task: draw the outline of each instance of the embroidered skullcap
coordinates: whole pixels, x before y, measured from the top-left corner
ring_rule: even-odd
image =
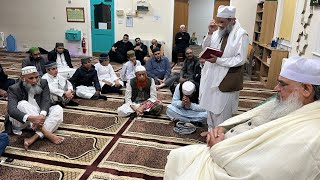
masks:
[[[106,53],[102,53],[101,55],[100,53],[99,60],[100,62],[107,61],[105,60],[110,60],[109,57],[110,56]]]
[[[130,58],[135,56],[135,51],[134,50],[130,50],[128,51],[127,52],[127,57]]]
[[[320,85],[320,59],[308,59],[303,57],[297,56],[293,56],[286,60],[281,70],[280,75],[281,76],[291,80],[303,83],[315,85]]]
[[[192,94],[196,89],[195,84],[190,81],[185,81],[187,82],[184,82],[182,86],[182,90],[183,94],[188,96]]]
[[[156,47],[152,49],[152,53],[154,54],[154,53],[159,51],[161,50],[157,47]]]
[[[64,44],[60,42],[57,42],[55,46],[56,48],[59,47],[64,47]]]
[[[37,47],[33,47],[29,49],[29,52],[33,54],[35,52],[39,51],[40,52],[39,48]]]
[[[37,72],[37,70],[35,66],[27,66],[21,69],[21,75],[25,75]]]
[[[220,6],[219,6],[218,10],[217,17],[224,18],[235,18],[236,8],[233,6],[226,6],[222,5]]]
[[[145,72],[146,70],[144,66],[139,65],[139,67],[138,65],[135,69],[135,72]]]
[[[91,60],[91,58],[90,57],[86,57],[81,59],[81,63],[84,64],[89,63],[87,62]]]
[[[45,63],[44,67],[47,69],[54,67],[57,67],[57,63],[53,61],[49,61]]]

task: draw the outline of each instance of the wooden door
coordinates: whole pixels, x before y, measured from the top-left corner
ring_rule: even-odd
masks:
[[[230,4],[230,0],[215,0],[214,5],[213,18],[217,18],[216,17],[218,11],[218,7],[221,5],[229,6]]]
[[[173,45],[175,44],[174,39],[175,36],[178,31],[179,33],[180,25],[184,24],[185,25],[188,30],[188,16],[189,4],[188,0],[175,0],[174,7],[174,17],[173,34]]]

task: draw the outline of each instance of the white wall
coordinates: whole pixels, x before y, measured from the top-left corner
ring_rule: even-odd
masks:
[[[246,30],[249,36],[250,42],[252,42],[253,38],[254,29],[256,12],[257,4],[258,1],[256,0],[230,0],[230,5],[236,7],[236,17],[239,21],[243,29],[244,28]]]
[[[66,47],[70,49],[72,54],[82,55],[80,47],[80,42],[67,43],[65,39],[65,31],[71,28],[81,30],[82,35],[86,36],[91,33],[87,23],[91,21],[90,20],[87,1],[81,0],[73,0],[69,5],[67,0],[62,1],[60,0],[56,1],[48,0],[30,0],[26,1],[16,0],[1,0],[0,11],[0,32],[4,32],[7,37],[11,33],[16,37],[18,51],[26,51],[31,47],[36,46],[40,46],[48,50],[52,50],[54,47],[56,42],[64,42]],[[66,19],[66,7],[85,7],[85,17],[86,23],[68,23]],[[90,36],[88,40],[90,41]]]
[[[164,46],[165,50],[165,55],[171,60],[172,42],[173,29],[174,9],[174,0],[148,0],[149,6],[149,12],[141,14],[141,17],[133,17],[133,27],[126,27],[125,17],[119,17],[115,16],[115,41],[122,39],[124,34],[128,34],[130,39],[135,39],[133,38],[139,37],[143,40],[150,40],[155,39],[165,42]],[[127,12],[130,10],[136,10],[136,6],[137,0],[115,0],[115,5],[116,9],[121,9]],[[154,21],[154,16],[160,16],[160,21]],[[123,24],[118,23],[119,19],[123,19]]]
[[[40,46],[48,50],[52,50],[57,41],[64,42],[66,47],[77,55],[82,55],[81,42],[77,42],[71,43],[65,40],[65,31],[71,28],[79,29],[87,39],[88,49],[87,55],[91,55],[91,33],[90,0],[72,0],[70,5],[67,0],[59,0],[55,1],[51,0],[30,0],[26,1],[16,0],[1,0],[0,7],[0,32],[4,32],[6,36],[12,33],[16,38],[18,51],[26,51],[31,47],[36,46]],[[133,23],[133,27],[126,27],[124,19],[123,24],[118,24],[119,17],[115,16],[115,41],[122,39],[123,34],[127,33],[133,39],[139,37],[144,40],[157,39],[164,42],[165,55],[171,59],[172,36],[173,32],[174,4],[174,0],[166,0],[162,1],[158,0],[148,0],[150,11],[142,15],[141,18],[134,18]],[[85,10],[85,23],[68,23],[66,19],[66,7],[83,7]],[[122,9],[128,13],[129,9],[136,10],[136,4],[137,0],[114,0],[115,9]],[[152,21],[154,16],[160,16],[160,21],[156,22]]]
[[[190,35],[191,36],[193,32],[196,32],[196,36],[198,40],[198,44],[201,44],[203,40],[203,37],[207,35],[208,30],[207,27],[210,21],[212,20],[213,16],[214,4],[214,0],[189,0],[189,12],[188,19],[189,17],[188,26],[188,31]]]

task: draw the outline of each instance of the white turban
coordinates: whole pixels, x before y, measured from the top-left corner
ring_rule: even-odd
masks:
[[[184,95],[188,96],[192,94],[196,89],[195,84],[190,81],[187,81],[183,83],[182,87],[182,91]]]
[[[21,69],[21,74],[24,75],[25,75],[37,72],[37,70],[35,66],[27,66]]]
[[[291,80],[303,83],[315,85],[320,85],[320,59],[307,59],[303,57],[297,56],[293,56],[286,60],[281,70],[280,75],[281,76]]]
[[[145,73],[146,70],[144,66],[139,65],[139,67],[138,65],[135,69],[135,72],[139,72],[144,71]]]
[[[217,17],[224,18],[235,18],[236,8],[233,6],[226,6],[220,5],[222,6],[219,6],[218,10]]]

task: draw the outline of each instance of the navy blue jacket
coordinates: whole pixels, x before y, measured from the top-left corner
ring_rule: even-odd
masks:
[[[94,86],[96,90],[97,91],[101,91],[101,89],[98,78],[97,73],[93,65],[89,70],[87,70],[83,66],[79,67],[70,79],[70,80],[75,90],[77,86],[82,86],[80,85],[87,86]]]

